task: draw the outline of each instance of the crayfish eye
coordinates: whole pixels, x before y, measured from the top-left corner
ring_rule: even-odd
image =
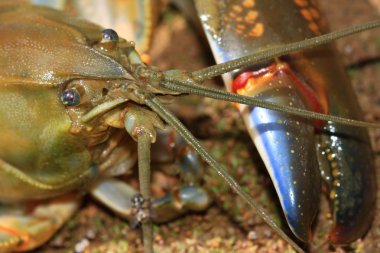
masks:
[[[60,98],[63,104],[69,106],[75,106],[80,104],[80,95],[76,89],[67,89],[62,93],[61,98]]]
[[[117,43],[119,41],[119,37],[117,33],[112,29],[104,29],[102,32],[102,42],[106,42]]]

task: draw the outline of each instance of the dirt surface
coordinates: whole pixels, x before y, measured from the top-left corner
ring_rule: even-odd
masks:
[[[202,214],[191,214],[164,225],[154,226],[155,235],[154,240],[156,252],[294,252],[288,244],[280,239],[251,209],[232,193],[228,186],[212,173],[207,172],[204,179],[205,187],[216,196],[214,205]],[[286,229],[271,182],[259,157],[245,130],[239,114],[231,104],[217,102],[207,99],[188,98],[173,108],[217,160],[223,162],[230,172],[255,199],[268,210],[269,214]],[[87,199],[83,204],[81,209],[49,243],[35,252],[93,252],[106,253],[137,252],[141,251],[140,231],[129,226],[128,222],[119,218],[91,199]],[[205,42],[189,26],[183,18],[173,11],[165,11],[160,27],[156,31],[151,54],[153,63],[163,69],[176,68],[193,70],[212,64],[212,58]],[[380,31],[371,31],[337,41],[345,65],[354,67],[348,69],[367,121],[380,121],[380,94],[376,85],[380,77],[379,61],[374,60],[380,55]],[[325,12],[333,30],[379,18],[380,1],[321,0],[321,7]],[[315,252],[380,252],[380,209],[368,235],[348,248],[330,247],[324,243],[331,220],[326,203],[323,201],[310,251]],[[377,170],[380,166],[380,130],[370,130]],[[220,85],[220,80],[216,80],[212,85]]]

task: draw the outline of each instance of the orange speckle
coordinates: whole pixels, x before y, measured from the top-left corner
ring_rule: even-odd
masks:
[[[242,22],[243,20],[243,18],[242,17],[238,17],[234,20],[236,20],[236,22]]]
[[[336,178],[337,177],[341,174],[340,173],[339,169],[333,169],[332,172],[332,176]]]
[[[320,14],[318,10],[314,8],[313,8],[308,9],[310,10],[311,16],[315,19],[319,19],[320,18]]]
[[[243,4],[242,2],[243,7],[248,8],[252,8],[255,4],[255,0],[244,0]]]
[[[308,6],[308,2],[305,0],[294,0],[294,3],[300,7],[304,7]]]
[[[264,32],[264,25],[262,23],[258,23],[254,26],[253,30],[252,28],[248,35],[252,37],[258,37],[262,36],[262,35]]]
[[[330,196],[329,196],[331,200],[335,199],[337,196],[337,194],[335,190],[333,190],[330,192]]]
[[[245,21],[249,24],[253,24],[254,23],[258,16],[258,12],[256,11],[250,10],[245,17]]]
[[[316,34],[320,34],[320,31],[318,25],[314,22],[313,22],[308,25],[308,26],[310,30]]]
[[[232,12],[230,12],[229,11],[228,16],[233,19],[236,18],[236,14]]]
[[[309,10],[307,9],[301,9],[300,12],[303,17],[308,21],[312,21],[313,19],[311,14]]]
[[[237,13],[241,13],[243,9],[241,6],[237,5],[233,5],[232,8],[233,11]]]
[[[336,187],[340,186],[340,181],[336,179],[334,180],[333,181],[333,185]]]
[[[243,31],[246,27],[246,26],[239,24],[237,25],[236,26],[236,30],[239,31]]]

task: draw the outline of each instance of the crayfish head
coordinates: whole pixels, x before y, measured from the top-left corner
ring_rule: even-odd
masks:
[[[87,140],[88,146],[94,146],[107,140],[108,139],[112,128],[127,129],[131,128],[138,121],[132,120],[137,118],[139,122],[146,119],[150,122],[157,122],[152,125],[158,127],[162,127],[162,123],[157,119],[157,115],[144,106],[144,99],[155,92],[148,89],[135,81],[129,80],[111,80],[107,81],[101,80],[74,80],[67,84],[61,92],[60,97],[61,102],[65,107],[67,113],[71,119],[71,124],[70,133],[80,136]],[[129,120],[125,121],[127,113]],[[131,129],[130,135],[134,136]]]

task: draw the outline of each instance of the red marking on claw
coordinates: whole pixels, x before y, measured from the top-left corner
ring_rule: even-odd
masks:
[[[238,90],[244,88],[246,85],[249,79],[254,76],[253,75],[252,72],[244,72],[242,73],[236,77],[232,84],[232,91],[233,93],[237,93]]]
[[[310,108],[313,112],[322,113],[327,113],[327,109],[321,104],[316,92],[312,89],[297,76],[292,70],[288,64],[284,63],[278,63],[276,62],[269,66],[255,71],[244,72],[237,76],[233,82],[231,87],[233,92],[236,93],[240,90],[246,87],[248,83],[251,78],[255,79],[259,79],[265,75],[269,75],[269,78],[283,74],[287,75],[290,80],[295,87],[308,103]],[[325,123],[317,119],[314,124],[316,128],[322,128]]]

